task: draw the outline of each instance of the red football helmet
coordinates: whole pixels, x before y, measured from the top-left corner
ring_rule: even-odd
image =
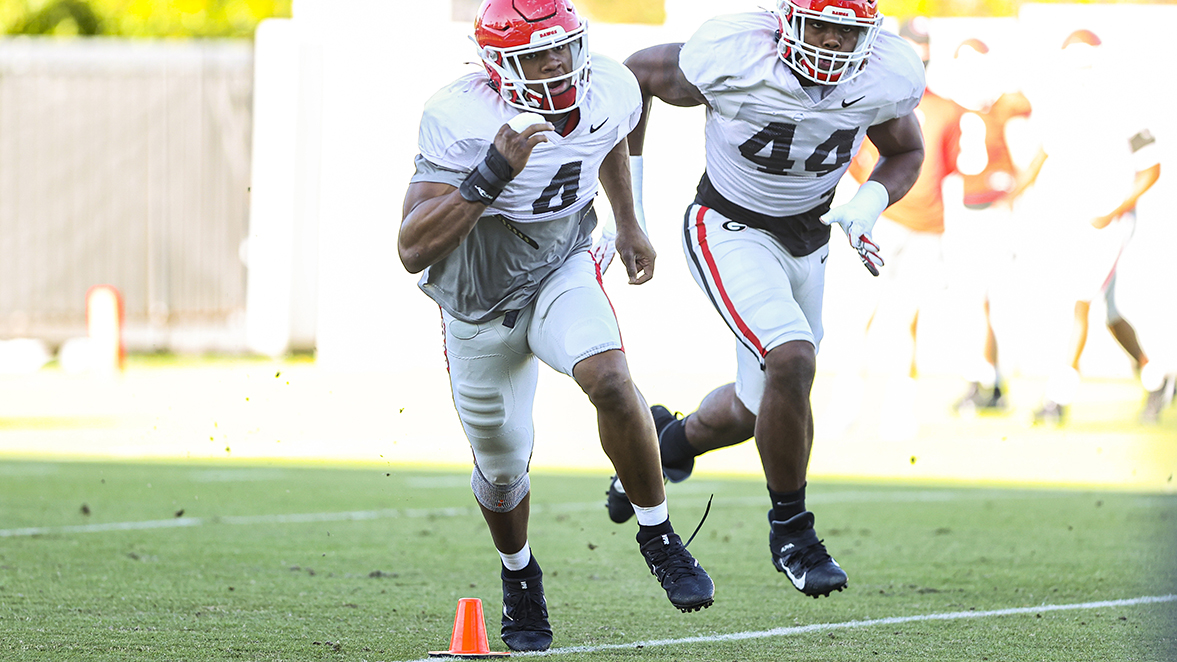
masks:
[[[780,23],[780,38],[778,42],[778,54],[798,75],[820,84],[831,85],[847,82],[861,73],[870,54],[883,21],[883,16],[877,9],[877,0],[778,0],[776,12]],[[845,53],[810,45],[804,42],[806,21],[818,21],[859,28],[858,40],[853,51]]]
[[[585,99],[590,79],[590,60],[586,39],[586,22],[580,18],[570,0],[484,0],[476,18],[474,39],[479,47],[479,54],[490,77],[490,84],[509,105],[525,111],[544,113],[563,113],[577,107]],[[520,58],[561,46],[571,49],[572,65],[570,72],[553,78],[529,80],[524,74]]]
[[[1088,29],[1079,29],[1068,35],[1063,44],[1063,62],[1065,68],[1079,71],[1092,69],[1095,65],[1098,57],[1097,52],[1102,43],[1099,37]]]
[[[1065,49],[1074,44],[1085,44],[1089,46],[1098,46],[1102,43],[1099,37],[1091,31],[1086,29],[1079,29],[1069,34],[1065,40],[1062,47]]]
[[[989,46],[978,38],[967,38],[957,46],[944,81],[941,92],[960,105],[971,111],[987,111],[1006,90],[1009,84],[1008,74],[1001,68],[997,54],[991,54]]]
[[[954,58],[974,57],[967,52],[969,48],[978,55],[987,55],[989,52],[989,48],[984,42],[979,39],[973,38],[967,38],[958,45],[954,53]]]

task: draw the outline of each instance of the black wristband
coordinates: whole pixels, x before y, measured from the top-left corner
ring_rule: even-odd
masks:
[[[513,178],[512,168],[507,160],[497,149],[493,143],[489,147],[488,152],[484,160],[484,162],[493,173],[497,177],[505,182],[510,182]]]
[[[481,203],[489,206],[495,201],[512,178],[512,167],[492,143],[485,158],[468,176],[459,187],[460,194],[466,201]]]

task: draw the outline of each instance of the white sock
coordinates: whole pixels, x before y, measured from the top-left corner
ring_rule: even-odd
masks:
[[[503,565],[507,570],[516,571],[526,568],[531,559],[531,551],[528,541],[524,545],[518,552],[511,554],[506,554],[500,551],[499,553]]]
[[[1080,374],[1069,366],[1054,373],[1049,379],[1045,389],[1045,397],[1050,400],[1060,405],[1066,406],[1071,404],[1079,387]]]
[[[666,500],[654,507],[642,507],[635,505],[633,506],[638,524],[642,526],[654,526],[662,523],[668,520],[668,508]]]
[[[998,377],[996,368],[986,360],[978,358],[968,366],[964,375],[967,381],[976,382],[983,388],[991,389],[996,385]]]
[[[1144,389],[1149,392],[1160,390],[1164,386],[1165,372],[1155,361],[1150,361],[1141,369],[1140,376],[1140,380]]]
[[[978,379],[976,380],[983,388],[992,389],[996,386],[998,378],[998,374],[995,367],[987,362],[983,361],[983,367],[979,366],[981,368],[978,372]]]
[[[614,478],[614,486],[616,490],[622,494],[625,494],[625,490],[619,478]]]

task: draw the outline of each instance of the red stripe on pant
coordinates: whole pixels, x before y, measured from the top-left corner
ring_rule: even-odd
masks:
[[[448,356],[448,350],[446,329],[446,325],[444,319],[444,313],[439,304],[439,313],[441,324],[442,348],[443,355],[445,362],[445,367],[448,375],[450,372],[450,364]]]
[[[593,257],[595,268],[596,279],[614,315],[616,322],[617,318],[615,309],[604,287],[603,280],[603,272],[600,263]],[[617,323],[619,334],[619,339],[621,343],[621,351],[625,352],[624,341],[620,331],[620,324],[618,320]],[[589,253],[592,258],[592,252],[590,249]]]
[[[762,358],[767,354],[759,340],[746,324],[733,305],[727,293],[716,264],[707,242],[707,235],[703,218],[709,208],[700,206],[696,217],[697,241],[714,284],[726,309],[734,324],[760,355]]]

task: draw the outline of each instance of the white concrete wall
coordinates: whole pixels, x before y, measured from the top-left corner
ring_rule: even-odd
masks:
[[[321,151],[322,50],[302,23],[288,19],[273,19],[262,22],[256,34],[254,102],[256,118],[253,132],[250,221],[250,234],[243,251],[248,264],[246,336],[249,350],[277,357],[293,350],[314,349],[316,338],[318,291],[318,200]]]

